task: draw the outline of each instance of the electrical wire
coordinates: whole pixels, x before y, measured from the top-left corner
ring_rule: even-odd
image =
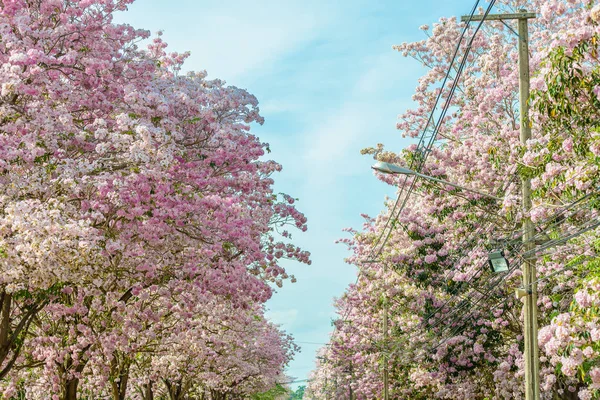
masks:
[[[555,221],[550,225],[545,227],[540,231],[537,226],[531,230],[537,232],[537,233],[532,240],[534,242],[543,235],[549,232],[549,230],[555,227],[564,220],[565,220],[579,213],[581,210],[576,210],[568,216],[558,220],[564,213],[594,195],[600,194],[600,191],[595,191],[587,194],[574,201],[568,205],[562,208],[541,222],[543,224],[544,222]],[[429,319],[433,315],[442,310],[448,303],[451,299],[435,310],[425,319]],[[509,247],[510,242],[514,243],[521,240],[524,235],[524,232],[517,237],[504,245]],[[466,282],[470,283],[473,278],[480,272],[476,269],[470,279]],[[557,242],[553,242],[553,246],[557,244]],[[537,248],[535,249],[539,251],[541,249]]]
[[[402,212],[414,187],[414,180],[411,185],[402,202],[401,203],[402,196],[408,177],[405,177],[404,184],[400,187],[398,196],[392,209],[390,215],[383,228],[381,234],[375,242],[370,253],[367,257],[367,261],[371,262],[377,258],[381,253],[391,234],[393,228],[388,229],[394,219],[394,215]],[[470,23],[478,7],[480,0],[476,1],[470,13],[469,18],[463,29],[448,68],[446,75],[443,80],[441,87],[433,107],[420,139],[417,149],[421,148],[424,142],[427,131],[434,118],[435,112],[442,97],[443,88],[448,80],[454,63],[460,50],[462,42],[468,29]],[[483,23],[482,19],[467,46],[466,50],[461,63],[461,67],[466,60],[473,40]],[[452,96],[450,94],[446,99],[446,104],[444,108],[447,112]],[[457,85],[460,75],[458,72],[453,82],[453,88]],[[486,12],[486,17],[496,0],[492,0]],[[360,269],[355,284],[356,286],[363,272]],[[345,320],[349,314],[349,307],[348,309],[341,320]],[[419,170],[426,160],[426,156],[419,166]],[[445,115],[444,111],[440,119],[441,121]],[[383,242],[380,247],[379,244],[384,236]],[[431,140],[428,149],[433,143]],[[436,132],[432,137],[438,136]],[[379,245],[379,250],[375,250]],[[455,91],[451,90],[452,95]],[[460,70],[462,74],[462,67]],[[439,122],[436,126],[438,128]]]
[[[600,226],[600,221],[595,221],[593,224],[583,223],[584,226],[575,232],[567,234],[553,242],[553,246],[564,243],[587,232],[596,227]],[[554,272],[531,283],[530,285],[532,285],[549,278],[559,273],[572,268],[586,261],[581,261]],[[459,330],[454,330],[450,336],[438,344],[438,345],[432,349],[435,350],[464,327],[464,324],[458,326]],[[490,298],[490,295],[483,296],[470,308],[475,308],[482,300]],[[522,253],[522,257],[527,257],[532,253],[530,251]],[[476,310],[474,310],[468,315],[466,320],[473,316]],[[502,278],[498,283],[494,285],[494,288],[504,281]],[[460,322],[466,322],[462,315],[460,317]],[[455,319],[452,323],[448,323],[449,326],[453,326],[457,319]],[[500,303],[497,303],[489,309],[493,309]],[[491,290],[488,292],[492,293]],[[502,298],[500,302],[502,302]]]
[[[432,146],[440,129],[446,114],[451,105],[451,101],[465,66],[473,42],[487,16],[495,4],[495,0],[490,1],[482,19],[473,33],[466,47],[458,69],[450,89],[443,106],[442,111],[434,127],[434,131],[429,139],[429,143],[423,148],[428,128],[433,120],[436,108],[439,101],[442,97],[444,87],[450,75],[452,67],[460,49],[462,41],[468,29],[470,23],[479,4],[479,0],[477,0],[465,25],[454,53],[447,72],[437,96],[432,112],[429,117],[420,139],[417,149],[423,155],[416,168],[414,167],[415,161],[411,162],[410,169],[420,172],[425,163]],[[385,239],[373,256],[373,250],[367,260],[371,261],[380,255],[391,234],[393,228],[388,230],[387,235],[385,232],[386,228],[390,226],[390,222],[397,219],[406,205],[411,194],[415,187],[416,179],[413,179],[406,194],[402,197],[403,191],[409,176],[405,176],[404,184],[400,187],[398,197],[390,214],[391,218],[387,220],[382,231],[382,234],[376,242],[373,247],[377,248],[379,242],[385,234]],[[399,209],[396,213],[398,216],[394,218],[394,212],[399,203],[401,198],[403,199]],[[360,277],[360,273],[357,282]]]
[[[418,164],[417,172],[423,167],[433,144],[442,125],[445,114],[450,105],[450,100],[456,89],[456,85],[464,67],[463,62],[460,66],[444,108],[442,111],[442,115],[435,124],[433,133],[428,137],[429,141],[426,147],[424,144],[426,140],[426,135],[432,120],[445,84],[448,78],[465,33],[471,19],[474,14],[473,10],[462,34],[439,93],[422,135],[420,139],[417,151],[423,154],[422,159]],[[414,191],[416,179],[412,181],[404,197],[402,197],[409,177],[405,177],[404,181],[399,190],[398,197],[390,213],[390,217],[385,224],[381,234],[374,243],[370,254],[365,262],[380,262],[375,260],[382,252],[393,230],[393,225],[391,221],[397,220],[405,206],[411,193]],[[600,225],[600,221],[589,225],[578,231],[554,240],[544,245],[543,249],[537,248],[519,255],[521,257],[528,256],[533,252],[535,253],[540,251],[566,242]],[[556,227],[569,217],[558,220],[556,216],[547,217],[547,221],[552,223],[548,226],[544,227],[541,232],[538,228],[539,225],[535,227],[536,231],[534,238],[539,238],[546,232]],[[515,271],[517,267],[513,267],[510,272],[497,279],[492,282],[492,287],[487,291],[490,296],[493,290]],[[470,40],[466,50],[464,60],[470,49],[471,45],[476,34],[495,1],[492,1],[486,12],[484,17]],[[580,199],[555,213],[560,216],[567,210],[584,199]],[[481,271],[475,270],[469,281],[481,275]],[[510,240],[514,242],[522,238],[525,232]],[[476,304],[484,299],[489,298],[484,295],[478,298]],[[361,276],[362,270],[360,270],[355,285],[356,285]],[[570,215],[575,216],[581,210],[578,210]],[[494,278],[489,278],[485,283],[489,282]],[[591,197],[591,193],[583,197]],[[347,318],[349,310],[343,319]],[[387,233],[388,226],[392,226]],[[411,162],[411,169],[416,169],[412,167]],[[474,9],[477,7],[478,1]]]
[[[491,288],[488,283],[494,278],[494,274],[481,284],[488,285],[487,293],[481,291],[476,288],[471,288],[481,295],[475,304],[471,303],[469,296],[466,297],[454,294],[441,305],[434,310],[430,312],[428,316],[421,319],[427,323],[425,327],[419,323],[412,331],[408,332],[409,338],[399,343],[402,343],[412,340],[418,333],[424,329],[434,330],[439,326],[443,324],[450,327],[459,326],[453,331],[453,335],[465,326],[456,322],[465,322],[464,315],[484,300],[490,299],[493,294],[493,290],[500,286],[517,269],[513,259],[518,258],[523,263],[525,253],[512,255],[513,261],[509,264],[514,265],[509,270],[493,282]],[[531,240],[535,241],[539,236],[548,232],[559,224],[580,213],[582,209],[576,209],[569,215],[559,220],[559,217],[584,201],[589,199],[600,192],[596,190],[579,198],[567,205],[562,207],[540,223],[543,224],[552,221],[554,222],[540,230],[537,225],[533,228],[538,234]],[[553,241],[553,245],[565,242],[590,230],[596,226],[586,226],[584,222],[579,227],[585,226],[580,231],[566,235]],[[524,231],[516,237],[505,243],[505,248],[510,247],[511,252],[519,251],[525,243],[521,240],[524,235]],[[430,322],[431,317],[443,310],[450,302],[460,300],[459,305],[448,314],[446,313],[436,321]],[[472,275],[467,282],[470,283],[475,277],[480,275],[487,262],[484,262],[480,267],[475,269]],[[467,316],[467,320],[473,316],[475,309]],[[452,321],[448,322],[448,317],[453,317],[458,314]],[[493,307],[500,303],[505,299],[500,299],[498,303]]]
[[[417,152],[424,154],[422,160],[415,166],[416,160],[411,161],[410,169],[420,172],[425,162],[434,140],[430,140],[427,146],[423,149],[427,132],[435,117],[435,112],[443,95],[444,88],[450,76],[451,71],[470,23],[476,11],[479,4],[479,0],[477,0],[470,13],[469,19],[461,33],[459,40],[440,88],[431,112],[417,146]],[[401,197],[409,177],[405,176],[404,182],[400,188],[397,199],[390,213],[391,218],[387,220],[380,236],[373,246],[374,249],[378,248],[380,249],[370,254],[366,259],[372,259],[379,256],[391,234],[392,228],[385,233],[391,221],[395,219],[394,214],[400,214],[405,206],[414,186],[415,181],[413,180],[405,196]],[[434,131],[431,137],[435,138],[447,111],[450,106],[452,97],[467,59],[473,41],[484,21],[481,21],[468,43],[457,73],[453,82],[449,93],[443,106],[440,116],[434,126]],[[496,0],[492,0],[486,12],[486,17]],[[378,244],[385,235],[382,245]],[[400,208],[396,211],[400,203]]]
[[[439,129],[439,123],[441,120],[442,119],[438,120],[438,125],[436,125],[436,130]],[[489,11],[491,7],[488,7],[488,12],[487,10],[486,14],[486,16]],[[471,44],[474,37],[474,35],[469,43]],[[473,277],[479,272],[475,271]],[[573,176],[570,180],[574,179],[577,176]],[[539,233],[535,236],[538,237],[540,236],[540,233]],[[431,115],[428,123],[429,124],[431,120]],[[459,81],[457,80],[459,79],[455,79],[455,82]],[[453,89],[455,89],[455,85],[453,85]],[[438,92],[438,97],[441,93],[441,90],[439,94]],[[518,240],[520,238],[515,238],[515,240]],[[478,29],[481,25],[481,22],[480,25],[479,24]],[[424,134],[422,137],[423,140],[424,136]],[[584,199],[580,199],[579,201],[583,200]],[[523,235],[524,234],[521,234],[521,238]],[[589,196],[585,196],[583,197],[587,197]],[[485,15],[484,18],[485,20]]]
[[[465,326],[459,324],[465,321],[464,315],[468,312],[469,308],[473,309],[467,317],[467,320],[475,314],[474,308],[484,300],[491,298],[494,294],[493,290],[502,284],[510,274],[516,270],[516,266],[513,266],[504,274],[500,277],[487,289],[487,293],[476,290],[481,295],[473,304],[468,297],[461,299],[460,305],[449,314],[445,314],[443,320],[441,319],[433,325],[426,319],[428,326],[424,327],[433,330],[442,323],[446,326],[452,327],[458,325],[458,330]],[[552,242],[552,245],[560,244],[581,235],[598,226],[600,226],[600,222],[595,222],[591,224],[584,223],[579,226],[580,230],[570,233]],[[571,265],[546,277],[541,278],[534,283],[541,281],[557,273],[575,267]],[[530,255],[530,252],[525,252],[518,255],[522,259]],[[456,328],[450,336],[450,337],[457,332]],[[423,326],[419,326],[416,330],[421,330]],[[578,200],[573,203],[574,205],[580,201]],[[449,322],[447,319],[454,318]],[[500,303],[504,300],[500,298]],[[455,314],[459,314],[457,318]],[[438,309],[436,313],[440,311]]]

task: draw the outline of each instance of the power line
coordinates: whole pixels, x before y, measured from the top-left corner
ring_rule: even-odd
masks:
[[[368,262],[373,262],[381,253],[391,234],[393,227],[385,234],[394,219],[394,215],[399,205],[400,207],[397,212],[398,215],[402,212],[414,187],[414,180],[400,205],[401,198],[408,179],[406,176],[404,182],[400,188],[396,201],[384,226],[381,233],[373,245],[370,253],[366,260]],[[422,148],[429,127],[434,118],[435,112],[442,97],[443,90],[448,79],[464,38],[469,26],[469,23],[477,10],[480,0],[477,0],[472,8],[469,19],[463,29],[451,60],[446,74],[443,80],[435,102],[418,144],[417,150],[425,155],[418,168],[419,170],[426,160],[427,154]],[[467,46],[461,64],[453,82],[451,87],[456,87],[458,81],[472,44],[473,40],[483,23],[483,20],[478,26]],[[451,94],[446,98],[446,102],[439,120],[442,120],[449,106],[454,90],[451,88]],[[492,0],[486,12],[487,16],[496,0]],[[436,130],[432,136],[435,138],[439,129],[440,123],[436,123]],[[360,269],[354,286],[356,286],[362,274]],[[342,320],[346,319],[349,313],[349,306],[343,316]],[[375,251],[384,236],[385,238],[378,251]],[[431,140],[427,147],[429,150],[433,142]]]
[[[427,131],[432,121],[438,103],[442,96],[443,89],[450,75],[451,70],[470,22],[477,8],[479,1],[477,1],[472,10],[468,20],[462,32],[445,77],[443,81],[433,108],[423,132],[416,151],[423,155],[415,170],[419,172],[424,165],[443,122],[445,115],[451,104],[451,101],[463,71],[465,65],[473,42],[485,19],[493,7],[495,0],[492,0],[488,6],[483,17],[470,39],[467,45],[455,77],[452,83],[449,93],[443,106],[442,111],[435,125],[434,130],[426,147],[422,148],[425,141]],[[415,187],[416,179],[413,179],[407,192],[397,213],[398,217],[393,217],[394,211],[398,204],[409,176],[405,176],[404,182],[402,186],[399,190],[398,198],[390,214],[390,218],[388,219],[384,228],[384,232],[390,221],[397,219],[405,207],[410,196]],[[384,241],[377,252],[376,257],[380,255],[391,234],[393,227],[388,232]],[[414,158],[409,168],[413,170]]]
[[[424,149],[425,139],[429,128],[434,119],[435,112],[442,97],[445,86],[449,78],[465,35],[469,27],[469,23],[476,11],[479,4],[479,0],[477,0],[471,11],[469,19],[462,31],[445,76],[443,80],[431,112],[419,140],[416,151],[424,155],[415,168],[415,159],[411,161],[410,168],[420,172],[428,156],[429,151],[434,143],[432,139]],[[400,188],[397,199],[390,213],[391,218],[387,220],[381,234],[373,246],[374,249],[379,248],[375,253],[371,252],[367,259],[372,260],[380,255],[391,234],[393,227],[386,234],[385,232],[394,218],[395,210],[400,206],[397,212],[398,216],[402,211],[414,187],[415,180],[413,180],[401,204],[400,201],[409,177],[405,176],[404,182]],[[450,106],[451,100],[470,51],[471,45],[479,29],[482,25],[483,20],[478,26],[467,46],[456,75],[437,122],[435,124],[434,131],[430,137],[435,139],[447,110]],[[492,0],[485,15],[488,14],[496,0]],[[379,243],[385,235],[385,238],[380,247]]]
[[[468,21],[465,25],[451,61],[448,70],[438,94],[437,98],[418,145],[417,150],[422,156],[420,161],[416,170],[420,171],[423,167],[433,144],[441,127],[447,111],[450,107],[451,101],[465,66],[472,44],[486,17],[493,7],[495,0],[492,0],[486,10],[483,18],[480,22],[467,45],[464,54],[439,118],[434,128],[434,131],[429,139],[427,146],[423,148],[428,127],[433,119],[439,100],[441,99],[444,87],[451,73],[452,67],[460,49],[462,41],[480,0],[477,0],[472,10]],[[415,187],[416,179],[412,181],[401,202],[403,192],[409,178],[406,176],[402,185],[399,190],[398,196],[396,201],[385,224],[381,234],[373,245],[370,255],[367,257],[367,261],[376,261],[383,250],[392,233],[394,226],[391,222],[398,219],[406,205],[411,194]],[[346,309],[342,321],[347,319],[350,311],[350,303],[346,302]],[[362,267],[358,274],[355,285],[357,285],[363,272]],[[337,332],[337,324],[332,335],[332,337]],[[379,243],[384,236],[385,238],[377,250]],[[413,170],[414,158],[411,163],[411,168]],[[400,203],[397,213],[394,212]]]
[[[562,208],[541,222],[543,224],[544,222],[555,221],[551,225],[547,226],[541,231],[536,226],[533,230],[537,232],[537,235],[533,237],[534,242],[542,235],[546,233],[562,221],[567,219],[577,214],[579,210],[574,211],[571,215],[558,220],[565,212],[592,196],[600,193],[599,191],[594,191],[583,196]],[[444,304],[433,311],[425,319],[427,320],[440,311],[453,299],[449,298]],[[510,241],[510,243],[521,242],[524,233],[521,233],[520,235]],[[476,269],[471,277],[465,282],[470,283],[472,279],[476,277],[480,269]],[[482,267],[487,264],[487,260]],[[457,290],[459,290],[460,286],[457,286]],[[535,249],[538,251],[541,249],[537,248]],[[509,245],[508,241],[505,246]],[[557,245],[555,241],[553,245]]]
[[[294,341],[294,343],[301,344],[321,345],[323,345],[327,346],[328,344],[329,343],[314,342],[298,341]]]
[[[443,117],[441,117],[436,126],[436,131],[439,130],[439,124],[442,120]],[[469,280],[468,282],[478,274],[478,271],[476,270],[473,275]],[[492,3],[490,6],[486,12],[486,13],[483,18],[482,23],[485,18],[485,17],[491,8]],[[430,144],[432,143],[435,138],[435,135],[432,135],[430,139]],[[469,48],[472,41],[473,39],[475,35],[474,34],[470,42],[469,43]],[[458,77],[456,78],[454,82],[455,84],[458,80]],[[454,84],[452,90],[455,90],[456,86]],[[431,121],[431,114],[428,123],[428,125]],[[441,90],[439,94],[438,92],[438,100],[441,93]],[[414,181],[413,179],[413,185],[411,186],[411,190],[414,185]],[[574,175],[570,180],[574,179],[575,177]],[[481,22],[478,27],[478,30],[481,25]],[[424,135],[420,138],[423,139],[424,139]],[[539,237],[540,234],[538,233],[538,235],[535,235]],[[425,154],[425,159],[427,156],[427,154]],[[425,162],[423,161],[422,161],[421,165]],[[446,102],[446,104],[449,104],[449,102]],[[439,309],[435,311],[435,312],[439,311]],[[428,149],[430,146],[431,145],[428,145]],[[468,19],[470,20],[472,16]],[[461,66],[462,68],[462,64],[461,62]],[[581,201],[582,199],[578,200]],[[476,30],[475,34],[477,32]],[[447,74],[446,78],[448,76]],[[453,92],[454,91],[450,92],[453,93]],[[403,208],[402,206],[401,209]],[[512,239],[515,240],[517,239]]]
[[[596,227],[600,226],[600,221],[595,221],[592,223],[584,223],[579,226],[580,229],[573,233],[569,233],[558,239],[551,244],[553,246],[564,243],[569,240],[579,236],[587,232]],[[539,279],[535,283],[547,279],[565,270],[573,268],[573,267],[581,264],[585,261],[582,261],[566,267],[549,275]],[[490,288],[489,294],[480,298],[473,306],[473,308],[483,300],[489,298],[492,292]],[[494,285],[493,289],[503,282],[509,274],[506,274],[498,283]],[[530,255],[532,251],[522,253],[523,258]],[[473,310],[467,317],[467,321],[473,314],[478,310]],[[448,338],[437,345],[434,349],[436,349],[443,343],[447,342]],[[456,330],[449,336],[451,337],[458,332]],[[460,315],[461,322],[466,321]],[[500,303],[497,303],[489,309],[496,308],[494,307]],[[459,330],[465,326],[458,326]],[[500,299],[501,303],[504,299]],[[447,325],[453,325],[452,323]],[[453,322],[458,320],[455,319]]]
[[[313,380],[311,379],[303,379],[301,380],[297,380],[285,382],[277,382],[277,384],[281,385],[297,383],[307,382],[311,382]]]
[[[454,295],[445,302],[423,318],[426,324],[425,329],[433,330],[443,323],[446,326],[456,326],[456,322],[465,322],[464,316],[471,308],[471,312],[467,317],[467,321],[475,312],[474,307],[493,295],[493,290],[500,286],[516,269],[515,263],[511,263],[512,267],[505,274],[496,276],[493,275],[486,281],[482,284],[488,284],[495,276],[496,280],[490,285],[488,285],[487,291],[482,292],[474,288],[472,289],[481,295],[473,305],[469,298]],[[569,233],[549,243],[544,245],[545,249],[563,243],[584,233],[600,225],[600,221],[593,221],[592,223],[584,222],[577,227],[579,231]],[[583,196],[557,211],[556,213],[546,218],[546,221],[551,221],[556,219],[570,209],[600,192],[594,191]],[[445,308],[453,299],[455,301],[460,300],[458,307],[433,323],[428,322],[430,318]],[[540,251],[539,247],[529,252],[514,255],[513,257],[523,259],[523,257],[530,255],[531,252],[536,253]],[[411,340],[417,332],[423,329],[423,325],[419,325],[409,333],[410,337],[406,340]],[[480,267],[475,270],[468,283],[481,272],[481,269],[487,264],[487,260]],[[538,235],[549,231],[549,229],[554,227],[558,224],[555,222],[549,226],[545,227]],[[561,220],[564,221],[582,211],[579,209],[574,211],[568,216]],[[506,243],[507,246],[521,239],[522,234]],[[463,327],[460,324],[454,330],[453,335]],[[519,249],[523,246],[524,242],[519,241]],[[448,322],[448,317],[454,317],[452,321]],[[518,249],[513,245],[513,251]],[[498,304],[505,299],[500,299]],[[573,266],[569,266],[567,269],[573,268]],[[548,279],[545,277],[539,280]]]
[[[408,200],[408,198],[414,189],[416,179],[412,180],[410,187],[407,191],[402,203],[400,203],[402,193],[404,192],[408,177],[405,177],[402,187],[400,188],[398,197],[391,211],[390,216],[385,224],[381,234],[374,243],[368,258],[375,258],[379,256],[383,250],[393,230],[394,224],[390,222],[395,220],[394,215],[399,216],[404,208]],[[600,222],[595,222],[584,225],[580,225],[578,231],[569,233],[558,239],[553,240],[539,248],[521,254],[517,254],[516,257],[523,257],[564,243],[599,226]],[[513,266],[508,274],[496,279],[492,278],[488,278],[484,284],[489,284],[486,290],[482,293],[482,296],[477,298],[474,305],[468,300],[467,302],[463,303],[472,309],[471,313],[467,316],[467,320],[478,310],[473,310],[473,307],[485,299],[489,299],[494,294],[494,290],[505,281],[509,275],[517,269]],[[422,154],[423,154],[422,161],[418,164],[421,166],[417,169],[421,169],[425,162],[428,156],[428,150],[430,150],[432,145],[443,122],[443,118],[442,116],[435,126],[434,133],[429,138],[429,142]],[[549,220],[550,225],[545,227],[540,233],[537,228],[534,228],[537,233],[534,237],[539,238],[544,233],[549,231],[560,224],[562,220],[554,219],[553,221]],[[476,279],[481,276],[480,272],[476,269],[470,279]],[[519,237],[509,240],[513,243],[520,238],[527,232],[523,232]],[[425,135],[428,125],[426,129],[421,137],[421,141],[425,140]],[[578,210],[570,215],[574,216],[582,210]],[[443,85],[438,94],[438,99],[443,90]],[[385,238],[378,250],[377,248],[385,235]],[[561,216],[567,208],[563,208],[560,212]],[[362,272],[361,270],[355,286],[357,284]],[[433,110],[434,112],[437,107],[437,100]],[[391,226],[390,230],[386,233],[388,226]],[[348,316],[349,308],[347,314],[346,312],[344,320]],[[460,74],[456,78],[455,82],[458,81]],[[433,111],[430,116],[430,122],[433,115]],[[401,204],[397,212],[396,209],[399,204]],[[490,11],[491,4],[486,14]],[[500,298],[500,302],[506,300]],[[565,220],[570,217],[567,217],[562,219]],[[375,260],[366,260],[370,262]],[[465,321],[462,318],[460,322]],[[463,329],[460,325],[458,328]],[[374,253],[375,257],[371,257]],[[495,303],[496,307],[499,303]],[[485,20],[485,15],[482,21]],[[460,47],[460,42],[457,48]],[[452,89],[450,94],[453,94]],[[591,194],[586,195],[591,197]],[[460,317],[464,316],[465,312]],[[471,39],[470,44],[473,43]],[[448,74],[451,73],[449,69]],[[581,202],[581,199],[577,200]],[[419,147],[421,145],[420,141]]]

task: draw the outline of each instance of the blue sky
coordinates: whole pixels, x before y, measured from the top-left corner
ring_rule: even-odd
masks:
[[[362,148],[384,143],[388,149],[400,151],[408,143],[395,128],[397,116],[412,105],[411,97],[419,77],[424,71],[416,61],[404,58],[390,47],[395,44],[423,39],[425,34],[417,28],[424,24],[430,25],[441,17],[468,14],[474,0],[395,0],[375,1],[349,0],[297,1],[293,0],[219,1],[189,0],[138,0],[117,20],[155,32],[162,29],[170,51],[191,51],[185,70],[207,70],[210,78],[218,78],[245,89],[257,96],[266,124],[252,128],[262,141],[270,143],[272,158],[283,164],[283,171],[275,177],[276,190],[300,199],[296,206],[308,216],[309,229],[305,234],[294,234],[295,241],[312,254],[313,265],[306,266],[289,263],[286,268],[298,278],[298,283],[284,285],[268,304],[268,316],[293,335],[302,349],[288,369],[288,375],[304,380],[313,367],[317,343],[327,343],[334,311],[332,303],[356,277],[356,270],[342,261],[348,254],[345,247],[333,241],[345,235],[341,230],[345,227],[361,228],[361,212],[374,216],[382,209],[385,196],[394,194],[393,188],[377,182],[369,168],[373,158],[359,155]]]

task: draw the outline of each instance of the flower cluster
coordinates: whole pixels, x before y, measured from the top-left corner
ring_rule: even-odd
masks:
[[[307,390],[308,398],[320,399],[351,391],[355,399],[382,398],[382,371],[388,368],[390,398],[439,399],[524,399],[524,352],[522,302],[514,297],[514,289],[520,286],[523,257],[533,258],[538,272],[538,295],[541,394],[544,399],[565,398],[600,399],[598,381],[600,377],[599,264],[598,197],[600,145],[598,131],[600,68],[598,64],[599,6],[596,1],[533,0],[523,1],[497,1],[501,13],[524,8],[537,14],[535,23],[529,23],[531,83],[530,115],[533,138],[525,145],[520,144],[518,38],[501,22],[487,21],[474,39],[464,69],[437,134],[437,144],[424,153],[412,145],[398,154],[384,150],[382,145],[363,151],[384,161],[421,168],[421,173],[496,196],[497,200],[422,179],[410,182],[398,192],[400,201],[387,203],[384,211],[345,241],[352,253],[347,262],[359,267],[359,278],[336,303],[339,315],[328,346],[324,348]],[[429,68],[419,81],[413,99],[418,105],[402,114],[397,127],[408,137],[421,136],[437,98],[450,99],[450,84],[440,89],[449,69],[451,79],[457,79],[450,64],[463,27],[456,18],[442,18],[438,23],[424,27],[427,39],[394,47]],[[500,276],[492,273],[487,264],[488,252],[503,249],[511,269]],[[520,177],[532,180],[533,206],[524,213],[521,205]],[[532,243],[538,250],[526,252],[522,240],[523,218],[530,218],[535,226]],[[377,175],[382,180],[395,186],[397,178]],[[406,187],[413,186],[409,198]]]
[[[143,50],[136,45],[150,33],[112,22],[114,12],[125,10],[131,0],[26,0],[5,1],[0,9],[0,272],[0,397],[63,400],[82,398],[144,399],[169,395],[179,399],[193,395],[214,399],[229,396],[243,396],[267,390],[281,380],[283,369],[296,349],[289,336],[264,319],[264,302],[272,296],[273,287],[290,278],[281,264],[284,258],[310,264],[309,253],[294,245],[285,229],[306,230],[306,217],[296,209],[290,196],[273,194],[273,174],[282,168],[278,163],[263,159],[267,145],[250,133],[251,123],[263,123],[256,98],[246,91],[206,77],[206,73],[180,73],[187,54],[168,53],[160,34]]]

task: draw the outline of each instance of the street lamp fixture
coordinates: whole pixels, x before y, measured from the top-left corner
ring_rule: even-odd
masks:
[[[509,267],[508,261],[505,257],[503,251],[496,251],[488,253],[488,261],[490,268],[492,272],[497,273],[508,271]]]
[[[450,182],[426,175],[420,173],[416,171],[397,165],[381,161],[377,161],[371,168],[379,172],[387,174],[391,174],[412,175],[429,180],[435,182],[451,186],[463,190],[475,193],[485,197],[491,198],[497,200],[502,201],[502,199],[498,197],[476,190],[464,187]]]

